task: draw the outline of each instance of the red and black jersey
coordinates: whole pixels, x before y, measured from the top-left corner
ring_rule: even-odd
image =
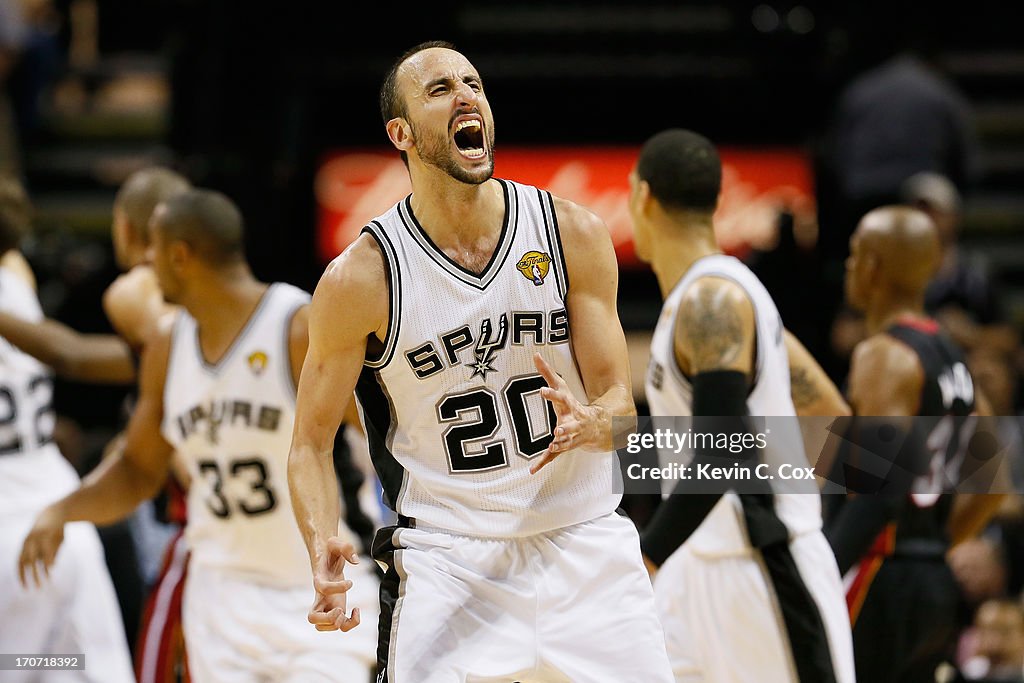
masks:
[[[918,357],[924,376],[915,428],[922,450],[911,494],[911,504],[905,506],[896,521],[893,538],[888,539],[890,552],[914,553],[916,548],[927,553],[929,546],[940,552],[947,544],[947,525],[952,503],[951,494],[959,484],[966,451],[975,427],[975,420],[971,418],[975,410],[974,383],[962,352],[933,319],[908,317],[899,320],[887,329],[886,333],[912,349]]]

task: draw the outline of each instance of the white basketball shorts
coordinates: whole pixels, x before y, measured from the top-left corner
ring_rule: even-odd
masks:
[[[63,543],[42,587],[23,588],[17,577],[18,560],[23,542],[34,520],[34,514],[19,514],[0,523],[0,653],[15,654],[84,655],[85,670],[50,671],[46,672],[0,671],[0,681],[9,682],[134,683],[135,678],[119,605],[105,560],[102,544],[94,525],[82,522],[66,524]]]
[[[798,659],[818,658],[832,664],[828,679],[841,683],[855,683],[850,625],[842,584],[831,548],[821,532],[804,533],[789,542],[792,573],[789,591],[778,592],[761,552],[750,549],[747,554],[715,557],[697,555],[686,544],[670,556],[655,577],[655,595],[676,683],[797,683]],[[806,604],[798,605],[795,617],[806,617],[801,641],[791,640],[781,601],[793,595],[792,586],[801,584],[816,608],[817,615],[809,614]],[[817,630],[819,638],[807,637],[811,630]]]
[[[346,577],[354,582],[348,596],[347,608],[361,608],[361,625],[349,632],[320,632],[306,619],[314,598],[311,575],[309,588],[280,588],[257,584],[230,573],[190,562],[183,600],[183,623],[189,670],[193,683],[250,683],[257,681],[280,683],[322,683],[340,681],[364,682],[370,679],[375,660],[378,580],[367,562],[346,568]]]
[[[378,682],[388,683],[671,683],[663,633],[655,612],[652,584],[641,560],[638,532],[631,520],[613,512],[598,519],[533,536],[509,539],[468,537],[437,530],[392,527],[378,532],[375,557],[390,567],[382,583]]]

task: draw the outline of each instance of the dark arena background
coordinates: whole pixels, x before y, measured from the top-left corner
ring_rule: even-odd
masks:
[[[629,338],[635,396],[641,413],[649,339],[662,304],[654,275],[633,255],[627,177],[642,141],[665,127],[693,128],[719,145],[724,163],[723,194],[716,219],[722,247],[750,265],[774,296],[784,320],[842,389],[852,348],[863,336],[862,321],[843,305],[843,265],[855,219],[873,204],[900,201],[900,182],[919,170],[945,175],[960,196],[956,243],[985,284],[979,301],[959,301],[957,311],[935,311],[967,344],[973,372],[999,415],[1016,416],[1024,410],[1022,332],[1024,328],[1024,41],[1010,1],[1000,0],[946,3],[817,1],[715,2],[463,2],[372,5],[308,0],[271,3],[212,0],[0,0],[0,170],[20,176],[35,206],[34,232],[23,249],[35,272],[45,313],[83,332],[110,332],[100,295],[118,274],[109,237],[115,190],[131,172],[151,164],[164,164],[237,201],[246,219],[248,257],[258,278],[313,290],[326,264],[350,242],[361,226],[410,191],[405,170],[387,138],[377,105],[380,80],[397,55],[423,40],[449,40],[479,68],[496,120],[496,174],[542,186],[594,209],[610,227],[620,264],[619,313]],[[975,612],[985,601],[1009,598],[1016,606],[1006,651],[1024,682],[1024,504],[1015,494],[986,532],[950,560],[964,591],[963,661],[976,653]],[[120,423],[128,390],[58,380],[56,391],[61,448],[81,473],[91,469]],[[914,88],[859,87],[863,78],[900,60],[914,60],[938,82],[943,104],[913,102]],[[983,342],[993,330],[1016,341],[991,348]],[[632,501],[638,523],[650,514],[649,502]],[[876,119],[850,108],[871,98]],[[21,12],[19,40],[11,32],[13,12]],[[888,150],[874,157],[849,150]],[[918,115],[930,125],[905,124]]]

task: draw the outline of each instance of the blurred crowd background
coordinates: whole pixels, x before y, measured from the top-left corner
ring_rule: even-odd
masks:
[[[992,0],[955,4],[945,10],[917,2],[741,2],[452,2],[359,9],[331,2],[241,3],[218,0],[0,0],[0,170],[20,176],[35,202],[35,233],[23,249],[37,274],[45,312],[83,332],[109,332],[99,295],[117,274],[109,237],[112,199],[120,182],[136,168],[162,163],[234,198],[246,215],[249,258],[260,279],[288,281],[312,291],[328,259],[345,243],[332,232],[332,201],[359,184],[325,175],[329,161],[350,152],[382,154],[393,162],[376,104],[380,78],[397,54],[425,39],[449,39],[479,67],[496,116],[498,174],[505,148],[529,171],[532,160],[573,159],[599,167],[602,150],[620,150],[627,159],[649,135],[665,127],[686,127],[702,133],[734,155],[742,172],[757,171],[761,153],[798,161],[808,179],[798,201],[773,201],[786,193],[743,196],[737,202],[758,203],[760,214],[737,212],[739,224],[769,221],[730,247],[760,275],[777,301],[784,320],[842,388],[850,351],[863,334],[859,318],[843,306],[842,281],[848,236],[863,212],[882,203],[911,202],[931,212],[944,236],[945,260],[929,292],[929,309],[967,350],[975,377],[1000,415],[1017,416],[1024,408],[1024,238],[1024,46],[1008,3]],[[951,559],[965,591],[963,662],[980,677],[1024,670],[1024,540],[1020,497],[1014,495],[984,537],[956,549]],[[118,426],[126,389],[58,382],[56,393],[63,451],[83,473],[92,467]],[[633,348],[636,381],[642,381],[647,339],[661,304],[653,275],[629,256],[628,244],[621,250],[620,312]],[[577,189],[597,205],[605,201],[608,187],[588,187],[585,173]],[[152,578],[140,548],[138,591]],[[1021,440],[1018,421],[1006,421],[1009,440]],[[126,614],[133,609],[125,578],[120,584]],[[615,215],[622,191],[603,210]],[[369,204],[347,201],[358,222],[358,209]]]

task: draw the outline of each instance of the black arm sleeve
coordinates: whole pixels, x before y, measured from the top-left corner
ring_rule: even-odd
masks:
[[[722,496],[722,491],[714,493],[701,492],[701,482],[692,479],[680,479],[672,493],[658,508],[642,536],[641,543],[644,554],[650,561],[659,566],[694,533]],[[693,379],[693,399],[694,431],[718,433],[749,433],[746,422],[748,381],[746,375],[738,371],[721,370],[701,373]],[[711,449],[700,449],[694,455],[693,466],[712,461],[719,466],[732,462],[746,462],[752,455],[748,450],[737,454],[716,452]]]
[[[849,493],[826,524],[825,533],[836,557],[840,572],[844,574],[868,552],[886,525],[898,519],[908,503],[914,480],[928,467],[925,427],[920,419],[915,420],[909,430],[892,419],[869,417],[855,417],[850,421],[840,462],[842,481]],[[869,472],[866,455],[892,463],[887,471],[881,474]]]

